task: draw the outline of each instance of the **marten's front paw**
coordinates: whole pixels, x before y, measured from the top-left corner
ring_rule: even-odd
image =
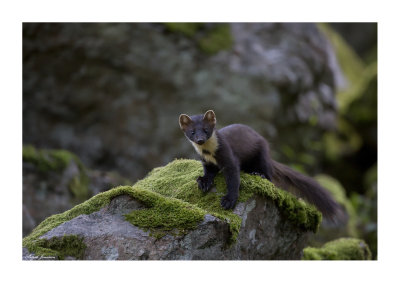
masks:
[[[200,176],[197,178],[198,188],[204,192],[205,192],[209,191],[212,187],[213,185],[213,181],[203,176]]]
[[[238,197],[237,196],[233,197],[228,194],[221,198],[221,206],[225,209],[232,209],[234,208]]]

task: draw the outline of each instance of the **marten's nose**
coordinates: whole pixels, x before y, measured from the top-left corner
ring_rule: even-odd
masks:
[[[197,142],[197,144],[201,145],[204,144],[205,140],[203,139],[198,139]]]

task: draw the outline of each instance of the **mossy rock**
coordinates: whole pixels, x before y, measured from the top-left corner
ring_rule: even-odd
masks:
[[[233,41],[229,24],[221,23],[212,24],[196,23],[165,23],[165,25],[169,31],[182,34],[195,41],[199,49],[205,53],[211,55],[215,54],[222,50],[226,50],[231,48],[233,44]]]
[[[241,219],[231,210],[226,210],[221,207],[220,202],[221,197],[226,194],[226,184],[223,176],[220,172],[216,177],[214,183],[217,191],[205,194],[197,188],[196,178],[204,173],[200,161],[180,159],[174,161],[163,167],[157,168],[151,171],[145,179],[139,181],[134,185],[155,192],[170,198],[175,198],[191,204],[218,218],[227,220],[231,225],[231,230],[234,239],[240,228]],[[316,232],[321,220],[321,214],[315,207],[297,199],[291,194],[278,188],[273,184],[267,180],[257,176],[241,173],[240,182],[240,189],[238,202],[245,202],[256,193],[274,201],[275,204],[286,217],[296,225],[306,230],[312,231]]]
[[[182,33],[183,34],[190,37],[194,36],[198,30],[202,28],[205,25],[202,23],[186,23],[173,22],[169,23],[165,23],[165,25],[169,31],[174,32]]]
[[[40,237],[49,231],[63,223],[83,214],[90,214],[99,210],[109,204],[114,197],[121,195],[128,195],[144,205],[144,209],[134,210],[125,215],[126,220],[136,226],[149,231],[154,237],[159,238],[167,234],[184,234],[193,229],[203,220],[207,213],[228,223],[231,236],[229,242],[233,244],[236,240],[243,220],[231,210],[224,210],[220,205],[220,199],[226,192],[226,186],[222,173],[218,174],[215,180],[216,191],[204,194],[197,187],[196,178],[202,174],[202,167],[200,162],[193,160],[186,160],[182,159],[174,161],[163,167],[156,168],[149,173],[147,177],[139,181],[133,186],[121,186],[99,194],[63,213],[51,216],[37,226],[31,234],[23,239],[23,246],[37,255],[55,255],[43,247]],[[267,180],[260,177],[242,173],[241,178],[241,186],[239,202],[245,202],[257,194],[272,201],[286,219],[296,227],[305,232],[310,231],[317,231],[322,216],[315,207],[297,199],[291,194],[277,188]]]
[[[327,243],[320,248],[308,247],[303,250],[304,254],[303,259],[306,260],[371,260],[371,252],[367,244],[362,240],[354,238],[341,238]]]
[[[60,171],[66,168],[72,160],[79,164],[80,167],[83,168],[83,165],[77,156],[70,152],[66,150],[53,150],[37,149],[31,145],[23,145],[23,161],[31,163],[37,166],[38,169],[42,172],[46,172],[51,170],[54,171]]]
[[[357,226],[357,216],[354,208],[351,202],[346,195],[346,191],[343,187],[339,181],[328,175],[321,174],[316,176],[315,177],[316,181],[322,186],[328,190],[336,201],[344,208],[348,218],[345,230],[346,236],[354,237],[358,237],[357,229],[356,224]],[[330,233],[332,232],[327,232]]]
[[[60,259],[66,259],[67,257],[71,257],[74,259],[82,259],[86,246],[83,242],[83,238],[75,235],[65,235],[60,238],[53,238],[49,240],[45,239],[41,239],[36,242],[37,247],[42,250],[42,256],[44,254],[51,259],[55,258]]]
[[[33,164],[38,171],[43,174],[46,174],[50,172],[59,172],[60,174],[73,162],[75,163],[79,171],[78,175],[74,176],[68,184],[68,188],[74,197],[73,202],[74,204],[79,203],[87,199],[90,195],[88,185],[89,187],[89,179],[87,174],[87,170],[83,164],[77,156],[69,151],[60,149],[56,150],[46,149],[37,149],[31,145],[23,145],[23,161],[29,163]]]
[[[338,33],[333,30],[328,24],[319,24],[318,26],[323,33],[327,36],[334,48],[340,66],[346,79],[346,85],[338,89],[337,98],[339,115],[338,120],[337,133],[329,132],[325,134],[324,141],[327,158],[333,161],[337,160],[340,156],[352,154],[361,148],[365,138],[363,134],[360,130],[362,123],[372,123],[376,120],[377,114],[376,105],[377,97],[376,93],[377,87],[377,63],[376,58],[366,65],[363,61]]]
[[[345,113],[347,108],[350,103],[361,95],[359,89],[363,83],[363,74],[365,70],[365,66],[362,60],[351,47],[347,44],[345,40],[327,24],[319,24],[318,26],[321,31],[329,40],[335,50],[336,55],[340,66],[347,80],[346,85],[343,89],[340,89],[337,95],[338,98],[339,110],[341,113]]]

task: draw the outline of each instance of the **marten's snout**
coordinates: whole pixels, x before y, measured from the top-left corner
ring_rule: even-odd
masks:
[[[199,139],[197,139],[196,143],[200,145],[204,144],[205,142],[205,140],[201,138]]]

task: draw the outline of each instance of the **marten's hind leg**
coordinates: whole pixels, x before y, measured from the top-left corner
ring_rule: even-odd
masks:
[[[263,153],[258,159],[257,166],[256,170],[254,170],[254,173],[258,174],[267,179],[270,181],[272,181],[272,176],[273,172],[272,165],[270,161],[270,159],[266,158]]]
[[[263,150],[255,156],[249,164],[243,168],[241,169],[246,172],[253,175],[257,175],[267,179],[272,182],[272,177],[273,171],[271,161],[265,151]]]
[[[272,181],[273,172],[273,168],[272,161],[269,155],[269,150],[268,143],[264,140],[262,144],[261,144],[259,152],[257,156],[255,164],[254,164],[256,168],[253,172],[259,175],[263,176],[270,181]]]

